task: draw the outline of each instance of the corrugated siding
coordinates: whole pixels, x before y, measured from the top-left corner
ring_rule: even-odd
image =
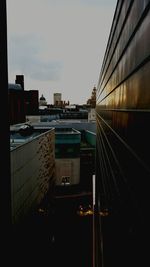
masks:
[[[98,212],[108,209],[111,215],[110,217],[114,224],[111,225],[113,230],[110,235],[115,241],[115,233],[118,241],[123,248],[120,252],[123,258],[125,256],[122,251],[127,248],[125,261],[128,259],[128,253],[132,253],[132,259],[128,260],[127,266],[134,266],[132,260],[136,258],[136,249],[140,252],[137,247],[138,237],[144,249],[145,235],[148,230],[148,216],[147,212],[150,200],[149,195],[150,161],[150,131],[149,127],[150,119],[150,40],[149,36],[150,30],[150,1],[146,0],[123,1],[119,0],[117,4],[104,59],[101,70],[97,88],[96,120],[97,124],[96,157],[96,204]],[[122,265],[116,253],[112,256],[108,248],[108,254],[112,259],[117,261],[115,266]],[[99,236],[97,243],[101,244],[101,227],[97,232]],[[97,254],[99,261],[103,258],[102,254],[99,250]],[[100,219],[97,219],[96,224],[100,225]],[[114,247],[119,249],[114,240]],[[133,253],[129,250],[135,246]],[[126,235],[120,230],[121,226]],[[145,253],[143,248],[140,253]],[[124,239],[124,245],[121,244]],[[121,221],[121,225],[117,223]],[[128,233],[130,231],[135,233]],[[108,256],[104,255],[104,258]]]

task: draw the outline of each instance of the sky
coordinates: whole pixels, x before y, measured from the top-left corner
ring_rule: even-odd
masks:
[[[97,86],[100,72],[106,48],[116,6],[117,0],[7,0],[7,26],[8,60],[8,79],[9,83],[14,83],[17,75],[23,74],[25,90],[39,90],[39,97],[43,94],[46,99],[48,104],[53,104],[53,93],[62,93],[62,100],[70,101],[70,104],[85,104],[90,97],[94,86]]]

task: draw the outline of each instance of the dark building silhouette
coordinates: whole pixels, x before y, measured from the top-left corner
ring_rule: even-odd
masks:
[[[90,105],[91,108],[95,108],[96,104],[96,87],[94,86],[92,91],[91,96],[87,101],[87,104]]]
[[[95,266],[103,266],[107,267],[112,266],[119,267],[128,266],[142,266],[149,265],[148,249],[149,245],[149,212],[150,195],[149,190],[150,168],[150,130],[149,126],[150,118],[150,92],[149,88],[150,82],[150,40],[149,36],[150,28],[150,1],[132,0],[119,0],[117,4],[108,41],[97,88],[97,104],[96,108],[97,120],[97,139],[96,162],[96,184],[95,227],[96,231],[95,238],[95,248],[96,253],[95,258]]]
[[[22,123],[26,121],[26,115],[37,115],[39,111],[38,94],[38,90],[23,90],[21,84],[15,84],[9,83],[8,86],[9,106],[9,117],[10,125],[20,123]]]
[[[10,125],[20,123],[25,122],[25,116],[24,99],[24,92],[20,84],[8,84],[8,88],[9,106],[9,119]]]
[[[16,75],[15,83],[9,83],[8,85],[8,89],[9,107],[9,120],[11,126],[13,124],[25,122],[25,113],[24,96],[24,75]]]
[[[24,75],[16,75],[16,79],[15,82],[16,84],[20,84],[23,90],[24,90]]]
[[[25,90],[24,93],[24,97],[25,113],[27,115],[37,115],[39,111],[39,101],[38,103],[39,94],[38,90],[28,90],[30,91]]]

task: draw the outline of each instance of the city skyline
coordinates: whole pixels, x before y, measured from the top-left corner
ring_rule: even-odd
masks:
[[[39,90],[39,97],[43,94],[49,104],[53,103],[53,94],[57,92],[62,94],[62,99],[68,101],[72,104],[83,104],[90,98],[93,87],[97,85],[100,71],[112,22],[117,0],[104,1],[100,0],[76,0],[69,1],[67,0],[47,0],[43,1],[35,0],[30,1],[16,0],[13,1],[7,0],[7,21],[8,43],[8,77],[9,83],[13,83],[17,74],[24,74],[25,90]]]

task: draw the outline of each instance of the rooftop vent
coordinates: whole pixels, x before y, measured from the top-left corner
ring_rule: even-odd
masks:
[[[28,124],[25,124],[21,126],[19,130],[20,135],[23,136],[28,136],[32,134],[33,134],[33,126],[32,126]]]

